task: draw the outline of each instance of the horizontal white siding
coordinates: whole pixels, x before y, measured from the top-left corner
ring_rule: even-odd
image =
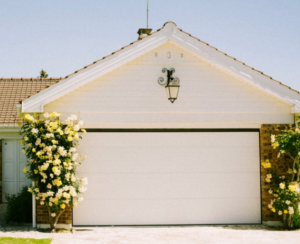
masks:
[[[272,123],[293,123],[293,117],[290,113],[290,105],[261,91],[226,73],[214,68],[192,54],[170,43],[168,43],[123,66],[108,74],[95,80],[63,97],[45,106],[45,111],[57,111],[66,114],[75,114],[79,112],[87,127],[92,127],[96,125],[103,127],[118,127],[126,127],[128,123],[153,128],[156,124],[172,122],[181,127],[185,123],[191,123],[195,127],[201,127],[201,123],[247,123],[246,127],[251,124]],[[174,76],[180,79],[180,88],[178,98],[173,105],[167,99],[165,89],[157,84],[158,78],[166,76],[161,71],[163,67],[176,69]],[[166,57],[169,51],[171,58]]]

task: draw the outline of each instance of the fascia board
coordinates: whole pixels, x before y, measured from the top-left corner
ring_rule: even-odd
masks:
[[[254,70],[240,62],[233,59],[214,49],[192,37],[186,34],[179,31],[177,31],[171,36],[170,40],[176,44],[187,49],[197,55],[202,59],[212,65],[224,71],[232,74],[263,91],[274,96],[284,102],[290,105],[295,105],[297,99],[300,99],[300,95],[293,91],[281,85],[275,81]]]
[[[135,43],[125,49],[120,51],[96,64],[91,66],[68,78],[54,85],[27,99],[22,102],[22,112],[43,112],[43,106],[84,85],[98,77],[99,77],[109,72],[134,59],[147,52],[152,50],[157,47],[169,41],[170,37],[170,33],[169,28],[165,28],[157,33],[153,34],[153,36],[148,37],[140,42]]]

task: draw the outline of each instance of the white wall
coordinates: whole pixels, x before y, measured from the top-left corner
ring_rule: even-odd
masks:
[[[156,49],[101,77],[59,99],[45,106],[44,111],[56,111],[65,114],[79,114],[85,122],[86,127],[130,128],[135,127],[157,127],[161,128],[174,127],[186,128],[191,127],[255,127],[259,128],[261,123],[293,123],[293,117],[290,113],[290,105],[248,84],[229,74],[223,72],[209,65],[190,52],[169,42]],[[161,72],[163,67],[176,69],[174,76],[181,80],[178,99],[172,105],[167,99],[165,89],[157,83],[158,78],[166,75]]]

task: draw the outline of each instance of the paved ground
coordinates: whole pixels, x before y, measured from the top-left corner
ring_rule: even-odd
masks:
[[[40,232],[28,226],[14,227],[1,227],[0,228],[0,237],[44,238],[53,238],[52,244],[75,244],[79,243],[96,244],[154,244],[203,244],[287,244],[300,244],[300,231],[282,231],[276,230],[262,226],[220,226],[216,227],[210,226],[182,227],[109,227],[87,228],[75,228],[73,233],[46,233]]]

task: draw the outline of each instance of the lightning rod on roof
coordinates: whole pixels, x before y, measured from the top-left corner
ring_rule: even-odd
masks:
[[[148,23],[149,9],[149,0],[147,0],[147,30],[148,28]]]
[[[142,38],[147,36],[150,35],[150,34],[152,30],[153,29],[149,29],[148,27],[149,11],[149,0],[147,0],[147,28],[140,28],[137,33],[139,34],[139,38],[137,39],[142,39]]]

